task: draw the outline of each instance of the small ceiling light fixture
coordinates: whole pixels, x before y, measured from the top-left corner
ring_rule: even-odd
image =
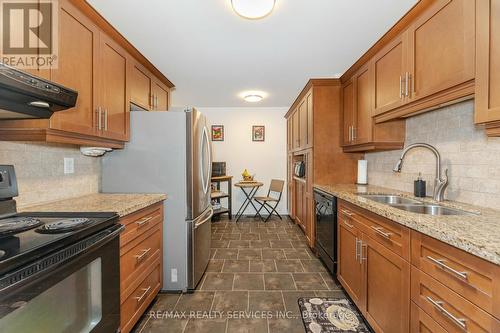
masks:
[[[244,100],[247,102],[253,103],[260,102],[263,98],[263,96],[255,94],[252,94],[244,96]]]
[[[242,17],[248,19],[260,19],[265,17],[270,14],[273,10],[275,5],[276,0],[231,0],[232,7],[235,12]]]

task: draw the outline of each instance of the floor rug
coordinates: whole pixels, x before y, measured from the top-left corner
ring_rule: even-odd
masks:
[[[346,298],[299,298],[298,302],[302,317],[303,322],[307,333],[353,332],[362,333],[369,333],[373,332],[367,326],[355,306]]]

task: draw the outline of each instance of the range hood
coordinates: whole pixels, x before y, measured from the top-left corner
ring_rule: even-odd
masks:
[[[29,119],[50,118],[53,112],[64,110],[75,106],[78,93],[75,91],[52,82],[0,63],[0,120],[5,119]]]

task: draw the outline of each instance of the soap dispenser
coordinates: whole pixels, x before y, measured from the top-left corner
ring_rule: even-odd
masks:
[[[417,180],[414,181],[414,196],[417,197],[425,197],[426,195],[426,180],[425,182],[422,178],[422,176],[420,172]]]

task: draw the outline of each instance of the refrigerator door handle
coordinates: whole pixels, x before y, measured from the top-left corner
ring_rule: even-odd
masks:
[[[203,189],[204,194],[207,194],[209,189],[210,182],[211,166],[211,151],[210,142],[208,136],[208,131],[206,127],[206,125],[203,129],[202,140],[204,140],[207,146],[208,159],[204,161],[203,156],[201,156],[202,158],[200,158],[200,163],[208,163],[206,170],[207,170],[207,174],[205,176],[203,173],[203,169],[204,171],[203,164],[200,169],[202,174],[201,173]],[[201,152],[202,155],[204,154],[204,150],[202,147]]]
[[[194,228],[195,229],[199,228],[201,226],[207,222],[210,221],[213,215],[213,208],[211,207],[209,207],[210,212],[206,218],[200,221],[195,223]]]

